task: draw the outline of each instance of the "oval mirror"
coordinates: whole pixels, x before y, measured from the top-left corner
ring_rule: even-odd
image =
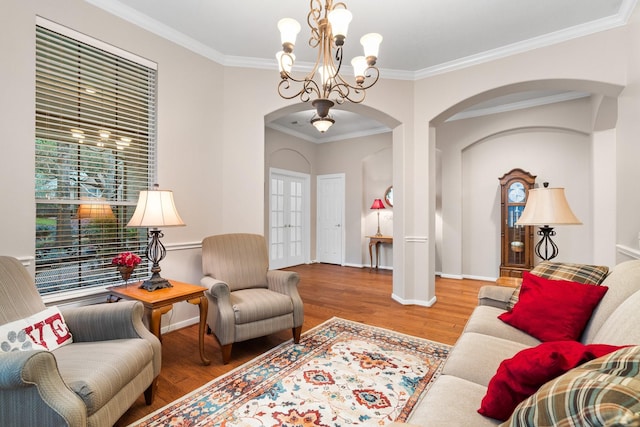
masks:
[[[384,199],[388,206],[393,207],[393,186],[389,186],[385,192]]]

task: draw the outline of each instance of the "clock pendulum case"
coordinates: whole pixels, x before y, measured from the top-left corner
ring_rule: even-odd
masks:
[[[522,277],[522,272],[531,270],[533,266],[533,242],[534,226],[516,226],[517,221],[522,213],[526,204],[529,189],[533,188],[536,176],[516,167],[499,178],[501,198],[501,221],[500,225],[501,241],[501,254],[500,277]]]

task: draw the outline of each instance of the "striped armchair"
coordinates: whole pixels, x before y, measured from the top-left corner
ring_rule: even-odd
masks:
[[[209,303],[207,323],[221,346],[223,363],[229,363],[233,343],[271,334],[288,328],[292,329],[294,343],[299,342],[303,321],[303,304],[297,289],[299,278],[298,273],[275,270],[268,270],[269,259],[265,239],[261,235],[239,233],[205,237],[202,243],[202,258],[203,276],[201,284],[207,288],[204,294],[208,297]]]
[[[16,343],[16,334],[11,331],[15,322],[37,314],[46,309],[29,273],[19,261],[12,257],[0,256],[0,326],[4,331],[0,339],[3,348],[0,352],[0,424],[10,426],[112,426],[144,392],[147,404],[152,404],[154,389],[161,365],[161,346],[159,340],[145,328],[142,319],[144,309],[142,303],[131,301],[60,309],[65,323],[72,335],[73,342],[49,351],[28,346],[10,346]]]

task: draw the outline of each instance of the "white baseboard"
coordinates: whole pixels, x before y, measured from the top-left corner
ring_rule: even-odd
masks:
[[[429,301],[417,300],[406,300],[401,298],[394,294],[392,294],[392,299],[399,303],[403,305],[415,305],[427,307],[431,307],[432,306],[436,303],[437,299],[435,296],[431,299]]]
[[[164,334],[174,330],[181,329],[185,327],[190,326],[194,324],[198,324],[200,320],[198,316],[187,319],[185,319],[181,321],[161,327],[161,334]]]

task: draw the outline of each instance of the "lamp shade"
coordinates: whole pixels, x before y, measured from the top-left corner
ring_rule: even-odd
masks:
[[[385,209],[385,207],[383,201],[380,199],[375,199],[370,209]]]
[[[88,219],[101,220],[114,219],[115,217],[110,205],[105,203],[96,203],[96,201],[105,199],[86,199],[85,202],[80,204],[77,211],[76,216],[79,219]]]
[[[154,189],[156,190],[141,191],[135,211],[131,219],[127,225],[129,227],[160,227],[181,226],[185,225],[177,211],[174,201],[172,191]]]
[[[564,188],[537,188],[535,189],[530,189],[524,211],[516,223],[516,225],[575,225],[582,224],[580,220],[574,215],[565,197]]]

